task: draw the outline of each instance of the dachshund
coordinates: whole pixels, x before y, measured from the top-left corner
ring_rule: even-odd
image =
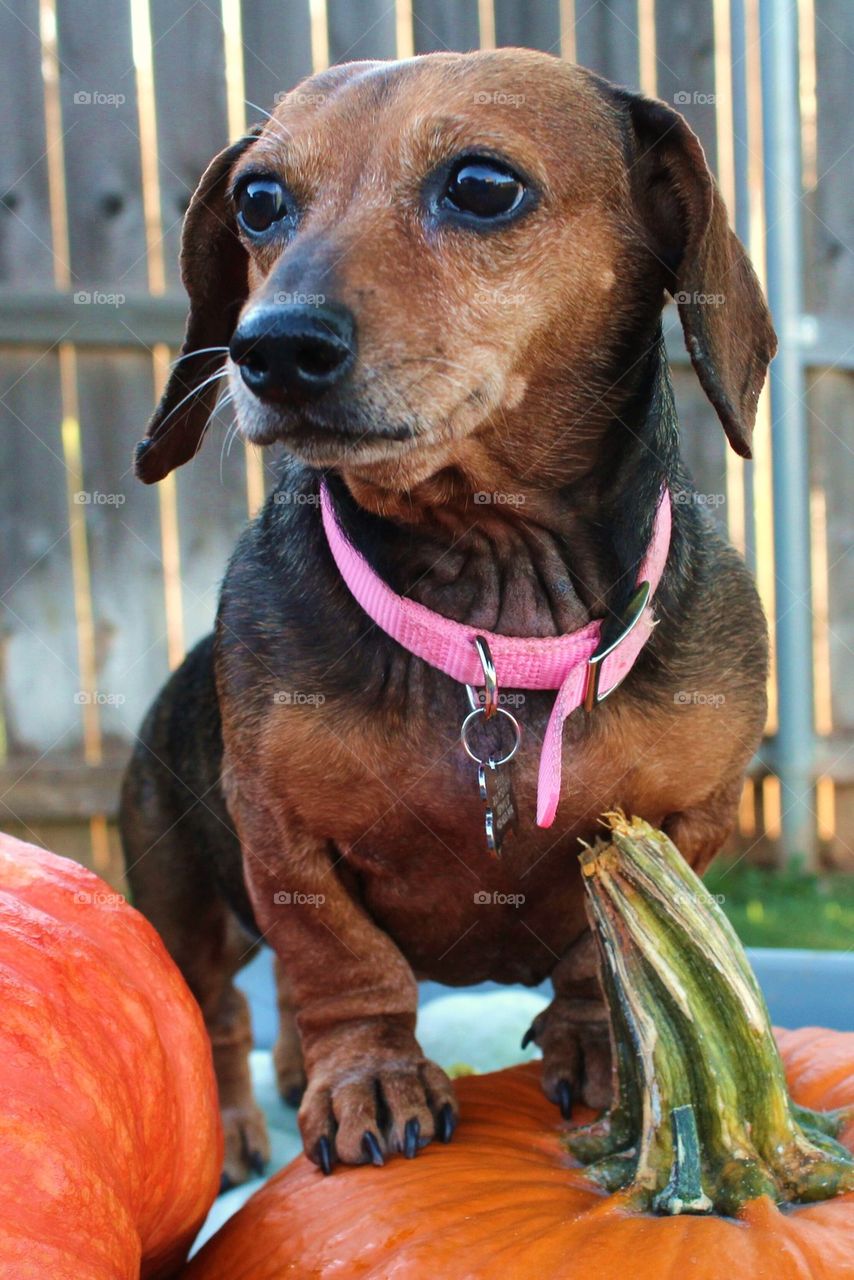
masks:
[[[680,459],[678,429],[662,336],[663,304],[675,300],[693,367],[734,451],[748,459],[757,401],[776,343],[767,308],[696,137],[677,111],[544,53],[505,49],[338,65],[313,75],[206,169],[183,223],[182,273],[190,304],[184,346],[134,461],[139,479],[155,483],[198,452],[221,386],[230,388],[239,433],[254,445],[284,445],[278,484],[238,542],[223,581],[215,627],[167,681],[142,726],[122,788],[121,823],[130,889],[186,976],[210,1030],[226,1138],[226,1185],[263,1168],[269,1145],[249,1079],[249,1008],[232,979],[262,940],[275,950],[281,1029],[274,1056],[281,1096],[296,1106],[306,1154],[322,1169],[414,1155],[430,1140],[449,1141],[458,1118],[452,1084],[416,1041],[417,981],[553,984],[554,998],[527,1033],[543,1051],[542,1087],[566,1116],[574,1099],[603,1107],[611,1094],[610,1042],[576,854],[616,806],[662,827],[700,873],[732,829],[745,772],[765,724],[766,624],[749,571],[712,522]],[[584,705],[565,694],[578,674],[543,676],[543,663],[575,646],[584,653]],[[624,646],[620,688],[598,688],[605,655]],[[538,673],[527,680],[515,653],[535,653]],[[443,635],[458,657],[441,657]]]

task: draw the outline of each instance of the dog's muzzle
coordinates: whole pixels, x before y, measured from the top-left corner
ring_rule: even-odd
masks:
[[[233,335],[229,350],[231,358],[238,367],[244,384],[261,400],[274,403],[301,403],[317,400],[342,381],[355,361],[356,329],[354,318],[347,308],[333,305],[321,306],[290,305],[254,308],[242,318]]]

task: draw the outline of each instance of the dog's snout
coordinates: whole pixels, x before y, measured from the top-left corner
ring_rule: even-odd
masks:
[[[231,359],[239,366],[243,381],[259,398],[275,402],[309,400],[320,397],[343,379],[355,359],[356,330],[352,314],[343,306],[291,306],[255,309],[243,317],[233,335],[230,346]]]

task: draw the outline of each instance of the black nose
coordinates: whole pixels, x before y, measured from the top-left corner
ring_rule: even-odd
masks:
[[[355,324],[351,313],[345,307],[289,305],[255,308],[243,317],[233,335],[230,345],[230,356],[239,367],[243,381],[260,398],[272,402],[313,400],[319,397],[342,380],[355,360]]]

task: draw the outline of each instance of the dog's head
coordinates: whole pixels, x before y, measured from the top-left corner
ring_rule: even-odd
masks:
[[[156,481],[197,452],[222,377],[228,378],[244,438],[262,444],[278,440],[307,462],[401,491],[449,469],[474,478],[486,459],[522,459],[543,482],[562,483],[590,464],[597,437],[631,387],[631,372],[654,339],[666,290],[676,299],[693,364],[736,452],[748,457],[756,403],[776,341],[758,283],[727,216],[698,141],[681,116],[664,104],[615,89],[586,71],[529,50],[501,50],[471,54],[438,54],[395,63],[353,63],[319,73],[282,99],[269,121],[213,159],[193,197],[184,226],[182,268],[190,309],[184,348],[137,455],[137,475]]]

